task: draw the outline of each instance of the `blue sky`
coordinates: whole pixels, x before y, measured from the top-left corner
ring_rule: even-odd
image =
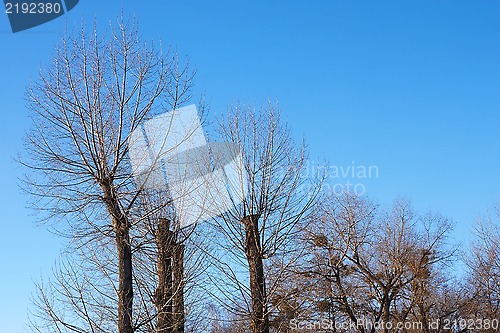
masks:
[[[33,281],[48,275],[61,249],[62,241],[41,227],[35,227],[32,213],[25,208],[26,197],[18,190],[17,178],[23,172],[11,159],[22,148],[21,138],[29,126],[23,95],[31,76],[36,77],[39,66],[47,63],[64,27],[78,25],[82,17],[89,21],[96,18],[100,26],[105,26],[120,13],[136,14],[144,39],[162,39],[188,58],[197,71],[195,94],[205,93],[214,117],[224,112],[226,105],[235,101],[262,104],[269,99],[279,101],[296,138],[307,140],[312,159],[345,168],[352,166],[377,166],[378,177],[351,179],[351,183],[361,184],[371,198],[388,207],[397,195],[410,198],[418,211],[436,210],[455,220],[457,226],[453,236],[466,244],[474,218],[493,206],[500,197],[500,2],[447,0],[420,1],[173,1],[99,1],[81,0],[79,5],[65,16],[33,29],[15,34],[11,33],[6,14],[0,13],[0,96],[3,114],[3,129],[0,133],[0,175],[3,189],[0,193],[2,240],[0,244],[0,320],[3,332],[23,332]],[[333,179],[334,183],[345,183],[347,179]]]

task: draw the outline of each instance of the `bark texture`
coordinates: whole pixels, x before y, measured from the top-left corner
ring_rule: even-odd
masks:
[[[185,320],[184,309],[184,296],[183,292],[184,284],[184,269],[183,265],[184,255],[184,245],[177,244],[176,240],[175,233],[170,230],[170,220],[161,218],[163,219],[159,219],[158,228],[156,234],[156,240],[158,251],[158,286],[155,292],[155,303],[158,313],[156,328],[157,333],[180,333],[184,332],[184,324]]]
[[[130,241],[130,225],[128,220],[120,208],[119,201],[111,180],[105,179],[101,183],[104,195],[104,199],[108,211],[111,217],[115,234],[115,240],[117,245],[118,263],[118,276],[119,280],[118,293],[118,333],[134,333],[132,320],[133,310],[133,288],[132,265],[132,253]]]
[[[265,277],[264,276],[263,257],[262,248],[260,243],[259,224],[258,226],[259,215],[249,215],[244,218],[243,222],[245,226],[245,247],[246,257],[249,265],[250,285],[252,304],[251,327],[253,333],[269,333],[269,318],[267,309]]]
[[[185,321],[184,298],[184,289],[185,285],[184,276],[184,245],[180,244],[175,244],[173,254],[173,271],[174,305],[174,318],[173,316],[174,324],[174,333],[183,333],[185,330]]]

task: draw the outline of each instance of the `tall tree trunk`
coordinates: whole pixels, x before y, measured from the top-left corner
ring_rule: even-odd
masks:
[[[130,241],[130,225],[128,220],[121,210],[115,190],[110,179],[103,179],[101,185],[104,194],[103,198],[112,220],[115,234],[115,240],[117,245],[118,259],[118,277],[119,281],[118,292],[118,333],[133,333],[132,314],[133,316],[133,288],[132,265],[132,253]]]
[[[174,279],[173,283],[174,293],[174,328],[174,333],[183,333],[185,328],[184,298],[184,288],[185,284],[184,277],[184,267],[183,263],[184,259],[184,245],[178,244],[174,244],[173,267],[173,273]]]
[[[129,235],[129,228],[126,222],[118,228],[119,232],[116,233],[116,238],[118,253],[118,261],[119,283],[118,294],[119,298],[118,311],[118,333],[133,333],[132,316],[133,295],[132,272],[132,254]]]
[[[390,319],[390,308],[392,300],[390,295],[390,291],[386,289],[384,292],[384,295],[382,299],[382,320],[384,323],[383,333],[388,333],[391,331],[390,330],[387,323],[389,323]]]
[[[174,326],[173,323],[173,308],[172,303],[173,299],[172,288],[172,240],[173,236],[170,230],[170,220],[162,218],[159,219],[158,228],[156,232],[156,240],[158,251],[158,286],[155,292],[155,305],[157,309],[158,315],[156,330],[159,333],[163,333],[172,332]]]
[[[246,257],[249,265],[250,283],[251,298],[252,300],[251,328],[253,333],[269,333],[269,317],[267,311],[266,290],[263,263],[263,255],[260,242],[258,221],[260,216],[256,215],[249,215],[244,218],[243,222],[245,226],[245,238],[246,236],[245,247]]]

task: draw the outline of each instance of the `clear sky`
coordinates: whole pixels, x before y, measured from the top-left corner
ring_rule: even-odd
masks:
[[[205,93],[214,117],[223,112],[228,103],[239,101],[260,105],[270,99],[279,101],[297,139],[304,137],[308,141],[311,158],[317,161],[326,160],[340,172],[349,168],[377,167],[370,177],[332,178],[332,184],[360,184],[358,188],[383,205],[389,205],[396,196],[404,196],[412,200],[418,211],[436,210],[455,220],[457,225],[454,235],[457,240],[466,243],[475,217],[493,206],[500,196],[500,2],[495,0],[315,1],[235,1],[113,1],[81,0],[79,5],[62,17],[33,29],[13,34],[3,10],[0,16],[0,96],[3,119],[0,134],[0,175],[3,188],[0,194],[1,221],[0,264],[0,331],[14,333],[23,332],[34,280],[49,276],[61,248],[61,240],[33,224],[34,218],[25,207],[26,197],[18,190],[17,179],[22,171],[11,159],[22,149],[21,139],[29,124],[23,96],[30,77],[36,77],[39,66],[47,63],[64,27],[78,25],[82,17],[89,21],[96,18],[100,26],[105,26],[121,12],[137,16],[144,39],[161,39],[188,57],[198,71],[195,94]]]

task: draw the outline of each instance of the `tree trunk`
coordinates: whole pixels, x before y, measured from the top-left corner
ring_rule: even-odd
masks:
[[[263,263],[263,255],[260,242],[258,221],[259,217],[257,214],[244,217],[243,221],[245,228],[246,237],[245,248],[246,255],[249,267],[251,296],[252,302],[251,327],[253,333],[269,333],[269,319],[267,311],[266,290]]]
[[[174,300],[173,298],[174,306],[174,333],[183,333],[185,325],[184,302],[184,288],[185,284],[184,279],[184,268],[183,264],[184,258],[184,245],[178,244],[174,244],[173,267],[173,273],[174,279],[173,283],[174,293]]]
[[[130,226],[127,218],[123,213],[120,207],[118,198],[111,179],[103,179],[100,184],[103,191],[103,199],[106,204],[107,210],[111,217],[115,234],[115,240],[117,245],[118,259],[118,277],[119,281],[118,292],[118,333],[133,333],[132,314],[133,316],[133,286],[132,263],[132,253],[130,241]]]
[[[133,333],[132,316],[133,295],[132,272],[132,254],[129,235],[129,228],[127,224],[122,222],[118,229],[119,230],[116,234],[116,238],[118,253],[118,262],[119,282],[118,295],[119,299],[118,310],[118,333]]]
[[[384,292],[384,296],[382,300],[382,320],[384,323],[383,333],[388,333],[390,332],[389,328],[387,324],[390,320],[390,308],[392,300],[391,301],[390,291],[386,290]]]
[[[163,219],[159,219],[158,228],[156,232],[156,240],[158,251],[158,286],[155,292],[155,305],[157,309],[158,315],[156,330],[159,333],[163,333],[172,332],[173,327],[172,284],[172,233],[170,230],[170,220],[161,218]]]

